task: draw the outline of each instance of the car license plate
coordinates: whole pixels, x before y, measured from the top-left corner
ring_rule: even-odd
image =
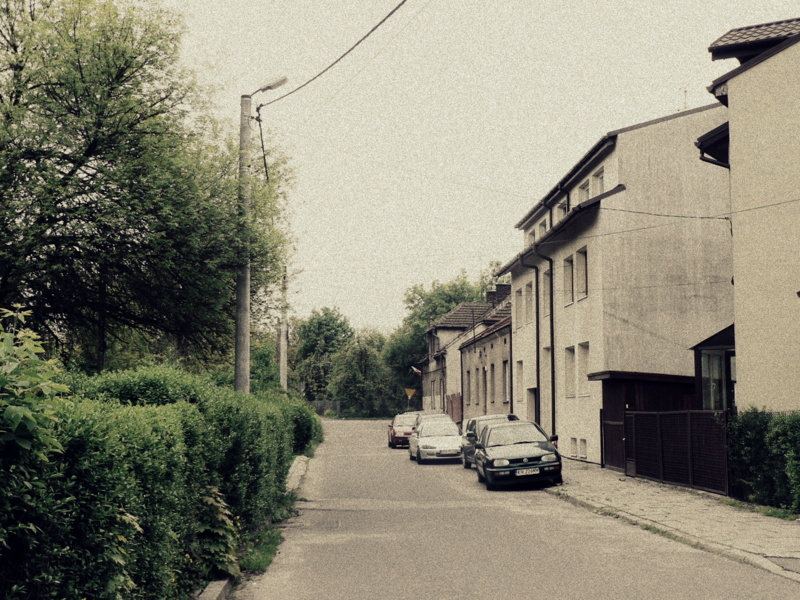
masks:
[[[539,468],[529,468],[525,469],[518,469],[515,473],[516,476],[534,475],[539,474],[540,470]]]
[[[458,450],[444,450],[439,452],[439,455],[444,456],[453,456],[460,453],[460,451]]]

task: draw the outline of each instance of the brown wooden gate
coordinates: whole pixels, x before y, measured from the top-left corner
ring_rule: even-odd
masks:
[[[627,475],[652,479],[663,483],[678,484],[728,495],[726,422],[726,413],[722,411],[694,411],[640,412],[625,412],[625,471]]]

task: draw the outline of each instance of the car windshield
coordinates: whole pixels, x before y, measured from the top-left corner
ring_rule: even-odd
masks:
[[[411,426],[415,423],[416,419],[416,415],[403,415],[395,417],[394,424],[396,426]]]
[[[526,443],[531,443],[544,442],[548,441],[547,437],[533,424],[525,424],[514,426],[493,428],[488,434],[487,446],[496,446]]]
[[[459,434],[458,427],[453,422],[431,422],[424,425],[420,433],[420,437],[441,436],[458,436]]]

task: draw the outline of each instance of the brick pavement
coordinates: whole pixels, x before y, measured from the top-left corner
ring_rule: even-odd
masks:
[[[623,519],[688,544],[762,568],[800,583],[800,520],[787,520],[766,516],[750,510],[723,503],[723,496],[626,476],[622,473],[602,468],[597,465],[566,459],[564,466],[564,485],[544,489],[548,492],[600,513]]]

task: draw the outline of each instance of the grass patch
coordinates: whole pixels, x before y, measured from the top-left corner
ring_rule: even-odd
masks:
[[[247,546],[245,547],[244,552],[239,559],[239,564],[242,571],[250,573],[263,573],[271,563],[277,551],[277,548],[283,538],[281,532],[278,528],[270,526],[256,534]]]
[[[765,506],[744,502],[731,498],[720,498],[719,501],[724,504],[757,513],[767,516],[787,520],[796,520],[800,517],[792,511],[785,509]]]

